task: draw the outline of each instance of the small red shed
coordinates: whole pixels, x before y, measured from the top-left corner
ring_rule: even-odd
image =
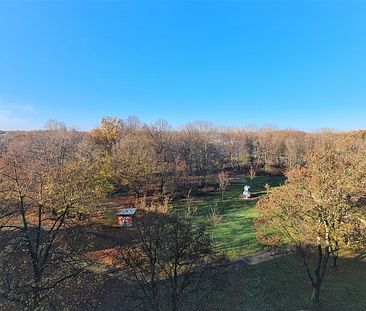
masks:
[[[133,226],[133,222],[135,217],[136,212],[136,208],[122,208],[116,213],[118,225],[122,227],[129,227]]]

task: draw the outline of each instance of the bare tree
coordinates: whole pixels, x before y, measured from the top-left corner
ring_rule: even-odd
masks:
[[[216,204],[215,205],[210,207],[210,210],[207,216],[209,222],[213,225],[215,225],[219,223],[222,217],[220,214],[219,209],[216,202]]]
[[[183,300],[184,293],[192,289],[195,283],[200,282],[203,271],[210,261],[212,250],[209,238],[204,228],[194,226],[189,218],[180,218],[169,212],[166,205],[153,204],[143,209],[144,214],[137,229],[137,238],[121,248],[116,262],[120,264],[126,273],[131,276],[132,281],[139,289],[134,292],[137,298],[144,305],[148,305],[151,310],[160,310],[167,309],[177,311]]]
[[[76,244],[72,242],[72,234],[67,225],[70,214],[82,207],[90,206],[96,198],[92,182],[84,178],[83,166],[77,164],[73,155],[68,152],[67,142],[73,141],[72,135],[68,138],[64,136],[67,132],[51,134],[48,132],[40,134],[29,134],[24,139],[15,141],[9,145],[8,150],[0,159],[0,205],[4,207],[5,213],[1,214],[0,225],[0,242],[6,245],[0,252],[1,261],[0,294],[3,298],[20,303],[26,310],[45,310],[51,301],[50,294],[54,292],[61,283],[80,274],[88,266],[88,262],[81,259],[81,254],[77,251],[87,239],[87,235]],[[60,133],[60,139],[56,138]]]
[[[229,173],[226,171],[221,171],[220,173],[219,171],[218,177],[219,183],[219,187],[221,191],[221,199],[223,202],[224,198],[224,193],[226,189],[230,182],[229,177]]]
[[[185,215],[186,217],[190,217],[194,215],[194,214],[197,210],[197,207],[193,206],[194,200],[194,196],[193,198],[191,194],[192,190],[191,188],[188,192],[186,199],[186,211]]]
[[[256,169],[253,163],[251,161],[249,171],[250,180],[250,184],[252,187],[252,182],[256,175]]]

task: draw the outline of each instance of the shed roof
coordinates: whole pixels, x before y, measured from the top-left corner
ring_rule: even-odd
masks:
[[[123,208],[119,210],[116,214],[117,215],[127,216],[131,216],[135,214],[137,209],[135,208]]]

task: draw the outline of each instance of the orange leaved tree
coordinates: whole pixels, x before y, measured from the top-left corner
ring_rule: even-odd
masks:
[[[308,154],[303,165],[296,167],[287,174],[288,179],[285,184],[261,199],[258,204],[258,211],[259,215],[255,222],[258,239],[264,244],[274,246],[296,247],[303,260],[309,278],[313,288],[312,301],[318,304],[322,284],[330,259],[336,266],[339,250],[343,247],[363,247],[363,237],[359,234],[363,225],[365,212],[364,205],[366,194],[366,149],[364,144],[360,141],[347,142],[339,141],[321,145]],[[309,258],[314,256],[314,251],[316,260],[314,270],[311,265]]]

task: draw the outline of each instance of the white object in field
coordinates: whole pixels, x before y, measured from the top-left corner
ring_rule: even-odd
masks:
[[[250,198],[251,195],[249,191],[250,187],[251,186],[246,185],[244,186],[243,197],[247,199]]]

